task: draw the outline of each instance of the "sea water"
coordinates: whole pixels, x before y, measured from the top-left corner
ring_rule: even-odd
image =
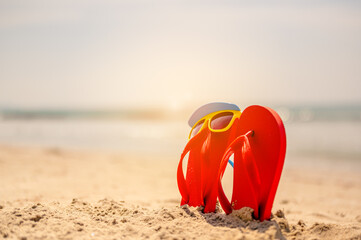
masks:
[[[5,118],[0,121],[0,144],[40,146],[64,148],[121,151],[158,154],[163,154],[174,158],[178,158],[186,143],[190,128],[184,119],[142,118],[95,118],[90,116],[84,117],[57,117],[49,119],[32,115],[32,118]],[[361,163],[361,108],[330,110],[308,110],[282,107],[277,109],[284,121],[287,138],[287,159],[291,164],[294,159],[303,159],[298,161],[310,162],[310,164],[316,164],[323,159],[339,163],[346,162],[357,162],[357,171]]]

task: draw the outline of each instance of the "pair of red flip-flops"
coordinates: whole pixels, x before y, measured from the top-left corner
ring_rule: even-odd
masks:
[[[231,128],[224,132],[215,132],[205,128],[190,139],[183,152],[178,166],[177,177],[179,190],[182,196],[181,205],[187,204],[191,206],[204,206],[204,212],[214,212],[216,208],[217,197],[226,214],[244,207],[251,207],[254,211],[254,218],[262,221],[270,218],[272,206],[283,167],[286,149],[286,138],[284,126],[280,117],[275,111],[269,108],[255,105],[247,107],[233,123]],[[234,160],[233,192],[231,202],[226,197],[223,190],[221,181],[229,159],[233,154]],[[186,178],[184,176],[182,167],[184,157],[189,153],[188,160]]]

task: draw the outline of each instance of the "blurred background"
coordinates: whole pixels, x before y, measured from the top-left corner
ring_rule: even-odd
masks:
[[[23,146],[40,146],[115,151],[126,151],[161,154],[177,160],[186,142],[189,130],[187,119],[197,107],[209,102],[222,101],[236,103],[242,110],[254,103],[274,108],[284,119],[288,141],[287,164],[305,164],[344,167],[359,171],[361,160],[361,1],[226,1],[153,1],[131,0],[118,1],[108,0],[34,1],[1,0],[0,5],[0,144]]]

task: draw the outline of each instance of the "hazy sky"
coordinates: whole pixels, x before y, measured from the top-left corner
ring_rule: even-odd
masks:
[[[276,1],[218,1],[101,1],[72,0],[66,1],[30,1],[0,0],[0,106],[40,108],[45,107],[77,108],[84,107],[164,106],[173,107],[218,100],[232,101],[242,106],[242,102],[262,104],[361,103],[361,1]]]

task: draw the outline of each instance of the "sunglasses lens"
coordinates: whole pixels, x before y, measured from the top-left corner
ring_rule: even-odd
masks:
[[[203,125],[204,121],[204,120],[200,122],[193,128],[193,129],[191,133],[191,138],[197,134]]]
[[[210,124],[211,124],[211,128],[215,130],[222,129],[226,128],[229,124],[231,121],[233,117],[233,113],[231,112],[224,112],[226,113],[221,113],[213,117]]]

